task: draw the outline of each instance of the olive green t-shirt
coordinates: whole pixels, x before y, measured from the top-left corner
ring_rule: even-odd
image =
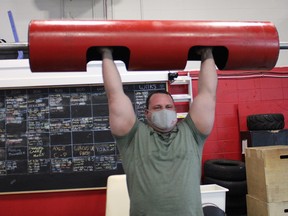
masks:
[[[200,133],[196,128],[189,114],[185,119],[178,123],[176,127],[173,131],[166,135],[159,133],[141,121],[137,120],[130,132],[126,135],[121,137],[115,137],[122,160],[123,167],[127,177],[127,184],[130,200],[130,216],[203,216],[200,187],[202,153],[204,141],[207,137]]]

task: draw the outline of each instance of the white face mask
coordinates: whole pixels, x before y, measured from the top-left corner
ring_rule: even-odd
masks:
[[[166,132],[167,132],[173,129],[177,122],[177,114],[174,110],[170,110],[164,109],[160,111],[156,111],[152,112],[151,117],[151,121],[153,125],[161,130],[161,131]]]

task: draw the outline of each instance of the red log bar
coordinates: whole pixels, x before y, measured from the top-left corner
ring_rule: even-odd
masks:
[[[30,67],[33,72],[78,71],[86,71],[87,63],[92,60],[101,60],[101,57],[97,51],[97,47],[113,47],[113,55],[116,60],[121,60],[125,63],[127,70],[182,70],[186,67],[187,60],[200,60],[196,52],[198,46],[210,46],[214,47],[214,55],[217,66],[220,70],[269,70],[273,68],[278,60],[279,50],[279,39],[277,30],[273,24],[269,22],[255,22],[249,21],[245,22],[209,21],[184,21],[128,20],[82,21],[60,20],[33,20],[29,26],[29,51]]]

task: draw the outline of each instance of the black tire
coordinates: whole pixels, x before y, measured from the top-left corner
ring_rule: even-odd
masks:
[[[208,177],[205,176],[203,182],[205,184],[216,184],[228,189],[227,196],[239,196],[246,195],[247,193],[247,182],[245,181],[228,181],[220,180]]]
[[[285,115],[277,113],[279,114],[263,114],[251,115],[247,116],[247,128],[250,130],[280,130],[284,128],[285,124],[284,120],[284,116]]]
[[[211,159],[213,160],[208,160],[204,162],[204,176],[210,177],[216,179],[230,181],[241,181],[246,180],[246,174],[245,163],[241,161],[222,159]]]
[[[227,195],[226,198],[226,209],[233,209],[237,208],[238,209],[242,208],[246,209],[246,195],[237,196],[233,196]]]
[[[236,208],[232,209],[226,209],[226,215],[229,216],[246,216],[247,214],[247,209],[245,208]]]
[[[206,205],[208,206],[204,206],[203,209],[204,216],[225,216],[225,212],[223,210],[216,206],[210,205]]]

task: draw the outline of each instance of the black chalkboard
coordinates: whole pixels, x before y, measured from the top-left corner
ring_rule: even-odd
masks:
[[[66,87],[0,90],[0,192],[16,192],[44,190],[77,189],[105,187],[108,175],[123,173],[121,159],[114,140],[109,128],[108,107],[106,94],[103,86],[75,86],[73,87]],[[132,84],[124,85],[124,90],[132,102],[137,116],[140,120],[144,120],[145,100],[150,92],[161,89],[166,89],[166,83],[153,83],[151,84]]]

